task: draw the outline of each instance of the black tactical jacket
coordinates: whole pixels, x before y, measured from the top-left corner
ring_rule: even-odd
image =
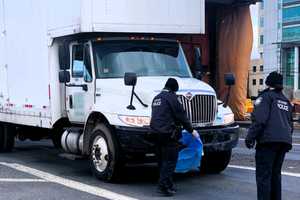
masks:
[[[255,101],[254,110],[251,116],[252,124],[249,129],[247,137],[249,139],[255,139],[258,144],[271,143],[275,142],[278,143],[284,143],[292,145],[292,134],[293,130],[292,117],[292,106],[288,99],[284,96],[282,92],[270,89],[266,89]]]
[[[151,129],[155,132],[160,133],[173,133],[176,129],[177,126],[181,126],[189,132],[191,133],[193,130],[190,120],[187,117],[187,115],[180,102],[179,102],[175,93],[167,90],[164,90],[154,98],[152,104],[152,115],[150,125]]]

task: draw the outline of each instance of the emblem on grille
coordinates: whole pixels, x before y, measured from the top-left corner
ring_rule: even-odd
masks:
[[[185,97],[190,101],[193,97],[192,93],[191,92],[187,92],[189,93],[185,94]]]

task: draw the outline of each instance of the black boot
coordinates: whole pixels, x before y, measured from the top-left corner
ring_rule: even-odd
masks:
[[[167,197],[168,196],[173,196],[176,192],[176,190],[175,189],[171,189],[163,187],[158,187],[157,189],[157,193],[161,194],[162,195]]]

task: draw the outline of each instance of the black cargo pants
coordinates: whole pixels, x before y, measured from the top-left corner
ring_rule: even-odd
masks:
[[[275,143],[269,143],[265,145],[258,145],[256,148],[256,153],[255,157],[256,161],[256,171],[257,193],[257,200],[281,200],[281,170],[285,155],[287,151],[281,144]]]
[[[178,145],[176,141],[171,139],[169,135],[165,134],[167,135],[160,135],[158,138],[157,149],[157,153],[158,161],[160,169],[160,174],[158,186],[162,189],[170,189],[174,187],[173,178],[173,174],[175,170],[179,152],[178,149]]]

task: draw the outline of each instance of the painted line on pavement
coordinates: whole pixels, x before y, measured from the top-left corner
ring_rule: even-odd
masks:
[[[0,178],[0,182],[18,182],[22,183],[23,181],[23,183],[34,182],[48,182],[47,180],[39,179],[26,179],[10,178]]]
[[[100,197],[112,200],[137,200],[137,199],[124,195],[113,192],[106,189],[100,188],[101,187],[92,186],[76,181],[64,178],[39,170],[19,164],[15,163],[12,163],[0,162],[0,165],[6,166],[19,171],[27,173],[40,178],[42,179],[50,182],[59,184],[69,188],[84,192]]]
[[[234,165],[228,165],[229,168],[240,169],[248,170],[252,171],[256,171],[257,170],[253,167],[242,166]],[[294,177],[300,178],[300,173],[294,173],[282,171],[282,175]]]
[[[296,146],[300,146],[300,144],[294,143],[291,145]],[[245,141],[245,139],[241,138],[238,139],[241,141]]]

